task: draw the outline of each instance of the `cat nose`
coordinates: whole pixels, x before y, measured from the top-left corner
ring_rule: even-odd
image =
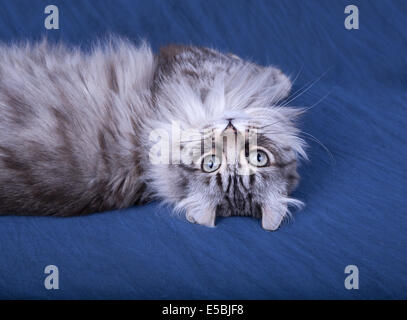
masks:
[[[225,120],[229,121],[228,122],[228,123],[225,129],[223,130],[225,131],[229,129],[232,129],[233,131],[237,131],[237,130],[233,124],[232,123],[233,118],[229,118]]]

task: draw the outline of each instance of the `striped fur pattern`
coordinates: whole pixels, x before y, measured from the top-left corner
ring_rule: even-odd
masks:
[[[202,139],[181,139],[180,147],[182,151],[181,163],[177,165],[156,165],[148,168],[148,176],[151,180],[150,184],[158,196],[173,205],[181,212],[186,212],[186,216],[189,221],[214,227],[216,216],[229,216],[236,215],[262,218],[262,226],[268,230],[276,230],[288,212],[288,205],[301,205],[300,201],[290,198],[289,194],[297,185],[299,178],[297,171],[297,160],[301,157],[306,157],[304,150],[304,141],[297,136],[299,132],[295,125],[295,121],[301,110],[276,105],[287,96],[291,88],[291,82],[281,71],[274,67],[262,67],[230,54],[223,54],[211,49],[181,46],[170,46],[162,49],[160,53],[152,91],[154,103],[159,111],[156,127],[170,129],[168,123],[179,122],[183,130],[200,129]],[[270,163],[264,167],[254,167],[247,162],[246,140],[249,134],[245,134],[249,129],[255,132],[258,144],[250,147],[262,149],[268,156]],[[202,171],[202,157],[191,161],[185,161],[195,158],[190,154],[206,146],[205,150],[215,154],[217,149],[222,162],[218,170],[208,173]],[[228,143],[233,147],[227,151]]]
[[[229,54],[224,54],[208,48],[170,46],[163,48],[156,57],[146,43],[136,46],[126,40],[116,39],[95,45],[91,52],[86,53],[60,45],[52,46],[46,43],[0,46],[0,214],[70,216],[123,208],[156,199],[173,205],[176,211],[184,213],[189,221],[214,227],[216,216],[244,215],[261,218],[264,229],[275,230],[288,213],[288,205],[301,203],[288,196],[298,183],[297,164],[298,157],[306,157],[303,143],[293,122],[301,111],[276,105],[290,92],[291,84],[288,78],[275,67],[262,67]],[[178,123],[182,130],[196,130],[202,134],[191,140],[179,142],[181,157],[180,162],[154,164],[149,156],[154,145],[150,133],[162,129],[170,134],[174,123]],[[253,167],[248,161],[247,132],[255,129],[256,147],[265,153],[269,161],[265,167]],[[193,151],[207,145],[207,152],[218,152],[221,164],[215,172],[204,172],[202,157],[194,159]]]

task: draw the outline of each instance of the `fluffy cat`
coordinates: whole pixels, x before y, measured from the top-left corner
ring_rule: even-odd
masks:
[[[302,110],[276,105],[290,93],[291,81],[279,70],[273,67],[262,67],[230,54],[224,54],[211,49],[191,46],[167,46],[155,56],[146,43],[136,46],[121,38],[96,45],[89,53],[59,45],[50,45],[46,42],[0,47],[0,214],[71,216],[122,208],[158,199],[170,204],[179,212],[184,213],[189,221],[214,227],[216,216],[240,215],[261,218],[263,229],[276,230],[288,212],[287,204],[301,204],[288,196],[298,183],[297,164],[299,157],[306,157],[303,140],[299,136],[294,121]],[[187,138],[174,139],[174,126],[183,132],[190,132]],[[154,155],[162,156],[160,161],[154,161]],[[165,135],[169,137],[168,144],[163,144]]]

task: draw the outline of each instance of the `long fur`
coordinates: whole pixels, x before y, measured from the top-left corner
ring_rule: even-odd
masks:
[[[75,215],[127,207],[157,198],[171,204],[191,221],[212,226],[217,215],[249,215],[262,218],[265,229],[275,229],[288,212],[287,204],[299,202],[287,196],[298,183],[297,161],[300,156],[305,157],[304,142],[299,136],[294,121],[300,112],[296,109],[278,106],[278,102],[289,94],[291,81],[276,67],[262,67],[229,54],[225,54],[206,48],[171,46],[164,48],[156,57],[146,43],[136,46],[122,38],[96,44],[89,54],[60,45],[52,46],[46,42],[0,47],[0,56],[0,212],[4,214]],[[251,168],[247,176],[239,174],[236,167],[222,165],[222,170],[212,174],[202,171],[197,163],[175,163],[153,164],[150,157],[155,142],[151,138],[151,134],[158,131],[171,135],[175,122],[183,130],[212,130],[211,135],[179,146],[185,155],[218,133],[223,136],[229,122],[235,136],[240,136],[249,128],[255,128],[261,145],[274,160],[267,168]]]
[[[115,208],[122,208],[145,199],[139,191],[145,187],[139,178],[141,174],[140,161],[138,122],[148,114],[148,102],[149,88],[155,68],[154,56],[146,44],[137,47],[124,40],[117,40],[95,46],[89,54],[60,45],[52,46],[45,41],[40,43],[0,47],[0,209],[1,213],[57,215],[68,215],[95,212]]]

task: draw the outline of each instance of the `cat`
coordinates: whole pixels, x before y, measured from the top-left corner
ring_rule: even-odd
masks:
[[[261,219],[262,227],[267,230],[276,230],[289,213],[288,205],[300,205],[301,201],[288,197],[299,181],[296,165],[301,158],[306,158],[305,143],[299,136],[295,121],[302,110],[278,104],[290,93],[291,83],[289,78],[274,66],[264,67],[230,54],[203,47],[172,45],[165,46],[155,55],[147,42],[136,45],[126,39],[114,38],[97,44],[88,52],[60,44],[53,45],[43,42],[0,46],[0,214],[70,216],[124,208],[158,199],[173,206],[175,211],[184,214],[188,221],[214,227],[216,216],[250,216]],[[175,125],[183,132],[193,132],[190,139],[170,139],[171,147],[161,148],[156,155],[169,151],[168,161],[154,161],[154,152],[165,135],[171,136]],[[179,162],[175,158],[174,146],[179,148]]]

